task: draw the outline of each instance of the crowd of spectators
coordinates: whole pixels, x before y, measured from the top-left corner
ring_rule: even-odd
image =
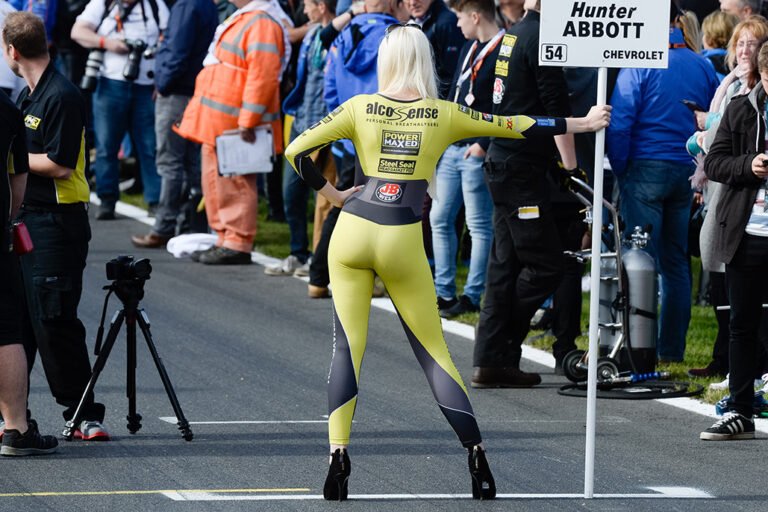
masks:
[[[340,209],[316,197],[311,243],[308,228],[310,189],[286,166],[281,154],[283,146],[355,95],[377,91],[377,49],[390,25],[409,22],[421,27],[433,47],[440,97],[481,112],[558,116],[579,115],[593,100],[594,74],[588,70],[537,67],[540,0],[255,0],[50,0],[25,3],[0,0],[0,18],[15,10],[30,10],[43,21],[51,62],[70,82],[81,86],[87,109],[83,144],[95,147],[92,182],[100,202],[96,219],[112,220],[121,193],[119,159],[131,152],[138,163],[145,202],[156,219],[149,233],[131,237],[135,247],[162,248],[172,237],[194,230],[191,220],[199,203],[204,203],[209,227],[218,236],[212,248],[192,254],[193,259],[207,265],[248,264],[257,228],[258,196],[266,193],[271,218],[288,221],[291,255],[264,271],[271,276],[309,276],[309,297],[329,297],[327,249]],[[703,155],[726,147],[718,126],[729,118],[727,106],[749,94],[759,111],[766,98],[759,84],[764,62],[757,59],[768,30],[761,0],[671,1],[668,70],[621,69],[614,77],[610,97],[614,118],[607,132],[607,151],[626,228],[652,225],[650,252],[660,275],[661,303],[657,346],[660,361],[683,361],[691,306],[689,218],[696,197],[707,213],[700,246],[706,270],[712,273],[712,297],[720,330],[710,366],[690,371],[696,376],[737,375],[734,409],[744,415],[744,382],[766,367],[764,355],[758,368],[743,370],[744,362],[758,345],[751,336],[768,343],[767,328],[755,328],[754,310],[744,313],[752,330],[734,329],[734,314],[721,313],[746,280],[727,276],[747,276],[754,255],[766,249],[752,239],[765,236],[759,228],[747,233],[748,248],[740,247],[741,236],[712,234],[721,223],[718,201],[734,202],[728,191],[743,185]],[[563,185],[570,176],[591,174],[592,140],[562,135],[546,141],[467,140],[449,147],[435,173],[436,197],[424,205],[424,243],[433,264],[440,314],[448,319],[466,312],[480,311],[473,387],[529,387],[540,383],[540,376],[520,370],[520,348],[536,309],[552,296],[557,341],[553,349],[558,369],[580,330],[579,280],[584,266],[564,259],[562,251],[586,248],[585,228]],[[270,174],[220,175],[215,138],[231,132],[252,143],[263,126],[271,128],[275,166]],[[362,179],[353,143],[346,140],[312,156],[327,178],[344,190]],[[25,84],[6,68],[0,69],[0,88],[15,101]],[[457,258],[468,258],[469,274],[462,294],[457,294],[455,279]],[[763,176],[755,170],[743,178],[756,190]],[[765,151],[759,136],[757,147],[738,147],[739,154]],[[747,348],[730,362],[735,340]],[[727,251],[716,244],[730,239]]]

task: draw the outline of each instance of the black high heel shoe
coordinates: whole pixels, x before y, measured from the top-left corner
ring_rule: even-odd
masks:
[[[470,473],[472,480],[472,493],[473,499],[487,500],[494,499],[496,495],[496,489],[494,479],[485,456],[485,452],[479,444],[469,448],[468,460]]]
[[[348,496],[348,481],[351,470],[351,463],[346,449],[336,449],[331,455],[331,461],[328,473],[323,490],[323,495],[325,500],[342,501],[346,500]]]

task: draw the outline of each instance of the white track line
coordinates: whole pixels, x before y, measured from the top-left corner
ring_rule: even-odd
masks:
[[[294,494],[276,494],[272,495],[256,494],[242,494],[238,495],[217,493],[202,491],[169,491],[162,494],[175,501],[299,501],[320,500],[324,498],[320,495]],[[682,487],[647,487],[652,493],[620,493],[594,494],[594,498],[601,499],[711,499],[715,497],[696,488]],[[406,500],[441,500],[472,499],[471,494],[350,494],[349,500],[370,500],[383,501]],[[535,500],[583,500],[585,495],[574,493],[552,494],[528,493],[517,494],[497,494],[496,499]]]
[[[239,424],[327,424],[328,420],[324,419],[325,420],[243,420],[209,421],[189,421],[189,425],[216,425]],[[160,417],[159,420],[172,424],[176,424],[178,420],[176,417]]]

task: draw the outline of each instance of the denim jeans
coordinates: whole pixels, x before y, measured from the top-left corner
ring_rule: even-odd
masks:
[[[153,232],[165,236],[171,236],[188,231],[189,219],[182,217],[182,208],[190,195],[190,191],[197,191],[198,196],[201,189],[200,146],[179,136],[171,130],[172,125],[181,119],[190,98],[182,95],[157,96],[155,116],[155,132],[157,143],[157,153],[156,157],[157,171],[161,179],[160,197]]]
[[[666,161],[646,160],[635,160],[630,163],[625,174],[619,176],[620,196],[620,210],[626,225],[625,234],[631,233],[635,226],[652,226],[651,241],[646,250],[656,259],[657,270],[660,274],[661,304],[657,350],[659,358],[671,361],[682,361],[685,351],[687,330],[691,314],[691,285],[690,264],[687,248],[689,217],[693,194],[689,180],[695,166]]]
[[[295,256],[304,263],[310,256],[309,241],[307,233],[308,223],[307,207],[309,198],[310,190],[306,183],[293,169],[285,158],[283,158],[284,169],[282,178],[283,186],[283,206],[285,215],[289,228],[289,238],[290,254]],[[290,136],[291,142],[299,134],[292,130]]]
[[[464,158],[464,154],[468,146],[455,144],[448,147],[443,155],[437,168],[436,178],[437,198],[432,201],[430,217],[435,268],[435,285],[438,297],[448,298],[456,296],[456,262],[458,242],[455,226],[455,220],[463,202],[465,206],[466,223],[471,237],[472,245],[469,270],[463,294],[469,297],[472,302],[479,305],[481,296],[484,290],[487,264],[493,237],[493,205],[489,191],[484,179],[482,163],[483,159],[479,157]]]
[[[155,105],[152,98],[153,86],[138,85],[132,82],[113,80],[101,77],[93,97],[94,128],[97,134],[96,141],[96,154],[97,158],[94,168],[97,183],[96,192],[100,199],[113,201],[119,198],[119,170],[118,153],[124,136],[129,129],[135,146],[135,153],[139,162],[144,190],[144,199],[149,204],[157,204],[160,197],[160,178],[157,172],[155,162]]]

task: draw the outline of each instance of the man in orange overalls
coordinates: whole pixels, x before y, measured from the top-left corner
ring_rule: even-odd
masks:
[[[176,131],[182,136],[202,144],[201,178],[208,222],[219,238],[210,250],[195,253],[192,258],[205,264],[248,264],[257,226],[257,196],[256,174],[250,174],[225,177],[219,175],[215,144],[216,137],[228,130],[239,130],[242,138],[247,142],[255,141],[254,127],[270,124],[272,128],[275,153],[282,153],[279,83],[287,46],[281,13],[272,8],[274,4],[263,0],[229,0],[239,9],[218,27],[208,55],[203,63],[204,67],[196,79],[195,92]]]

